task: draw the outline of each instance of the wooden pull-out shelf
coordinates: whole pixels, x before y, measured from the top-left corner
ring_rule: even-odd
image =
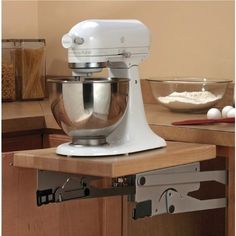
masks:
[[[16,152],[14,155],[14,166],[19,167],[64,172],[88,175],[106,177],[115,177],[133,174],[158,169],[201,161],[216,158],[216,149],[214,145],[174,142],[167,142],[167,147],[159,149],[126,155],[103,157],[90,157],[84,158],[66,157],[55,154],[55,148],[33,150]]]

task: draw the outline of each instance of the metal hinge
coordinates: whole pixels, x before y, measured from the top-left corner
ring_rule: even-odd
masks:
[[[191,192],[198,190],[200,187],[200,182],[209,181],[215,181],[225,185],[227,181],[227,174],[225,170],[200,172],[200,163],[192,163],[194,164],[183,165],[164,169],[142,173],[136,175],[136,193],[133,199],[139,207],[134,209],[133,218],[135,219],[147,216],[151,216],[169,213],[173,214],[175,213],[197,211],[208,209],[222,208],[227,206],[227,199],[225,198],[201,200],[195,198],[188,195]],[[147,203],[152,204],[147,209]],[[144,205],[144,209],[140,207]]]

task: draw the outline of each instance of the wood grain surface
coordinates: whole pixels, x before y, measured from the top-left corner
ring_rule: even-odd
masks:
[[[4,152],[17,151],[24,150],[37,149],[42,148],[42,134],[38,131],[36,130],[35,132],[31,131],[31,133],[22,133],[22,132],[12,135],[7,135],[3,134],[2,145],[2,151]]]
[[[228,174],[228,183],[226,191],[226,195],[228,199],[228,206],[226,210],[226,220],[227,224],[226,231],[226,235],[232,236],[235,235],[235,149],[231,147],[232,148],[227,148],[226,152],[224,156],[226,158],[226,162]]]
[[[184,164],[210,159],[215,158],[216,154],[215,145],[205,145],[189,143],[168,142],[167,147],[159,149],[127,155],[123,155],[110,157],[98,157],[94,158],[90,157],[84,158],[77,158],[60,156],[55,153],[55,148],[43,149],[27,151],[16,152],[14,156],[14,166],[38,169],[82,174],[107,177],[115,177],[133,174],[146,171]]]

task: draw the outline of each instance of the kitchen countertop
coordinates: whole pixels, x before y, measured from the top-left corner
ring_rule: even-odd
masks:
[[[206,114],[195,114],[177,113],[171,112],[167,109],[157,104],[145,104],[145,109],[148,122],[152,129],[165,139],[168,140],[175,140],[187,142],[209,143],[217,145],[230,147],[231,146],[235,146],[235,128],[234,124],[222,124],[200,125],[176,126],[171,125],[172,121],[177,121],[189,119],[206,119]],[[22,102],[2,103],[2,130],[3,134],[6,133],[21,131],[27,131],[41,129],[54,129],[59,130],[59,127],[55,121],[50,108],[49,100],[44,100],[40,101],[32,101]]]
[[[34,130],[41,129],[45,127],[45,120],[40,103],[39,101],[35,101],[33,102],[16,102],[2,103],[2,133],[8,133],[22,131],[29,131]]]
[[[148,122],[154,131],[167,140],[176,140],[186,142],[207,143],[223,146],[231,147],[235,146],[235,125],[231,123],[232,124],[221,123],[217,124],[201,125],[189,125],[175,126],[171,124],[172,122],[193,119],[206,119],[206,114],[198,114],[180,113],[170,112],[168,109],[156,104],[146,104],[145,109]]]
[[[47,128],[56,129],[60,129],[60,128],[55,121],[50,109],[50,105],[48,100],[43,100],[39,101],[32,101],[16,102],[2,103],[2,132],[7,133],[21,131],[27,131]]]

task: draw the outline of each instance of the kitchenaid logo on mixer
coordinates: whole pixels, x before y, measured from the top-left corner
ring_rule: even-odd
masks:
[[[68,54],[73,56],[80,55],[91,55],[92,53],[92,51],[90,50],[73,50],[67,53],[70,53]]]

